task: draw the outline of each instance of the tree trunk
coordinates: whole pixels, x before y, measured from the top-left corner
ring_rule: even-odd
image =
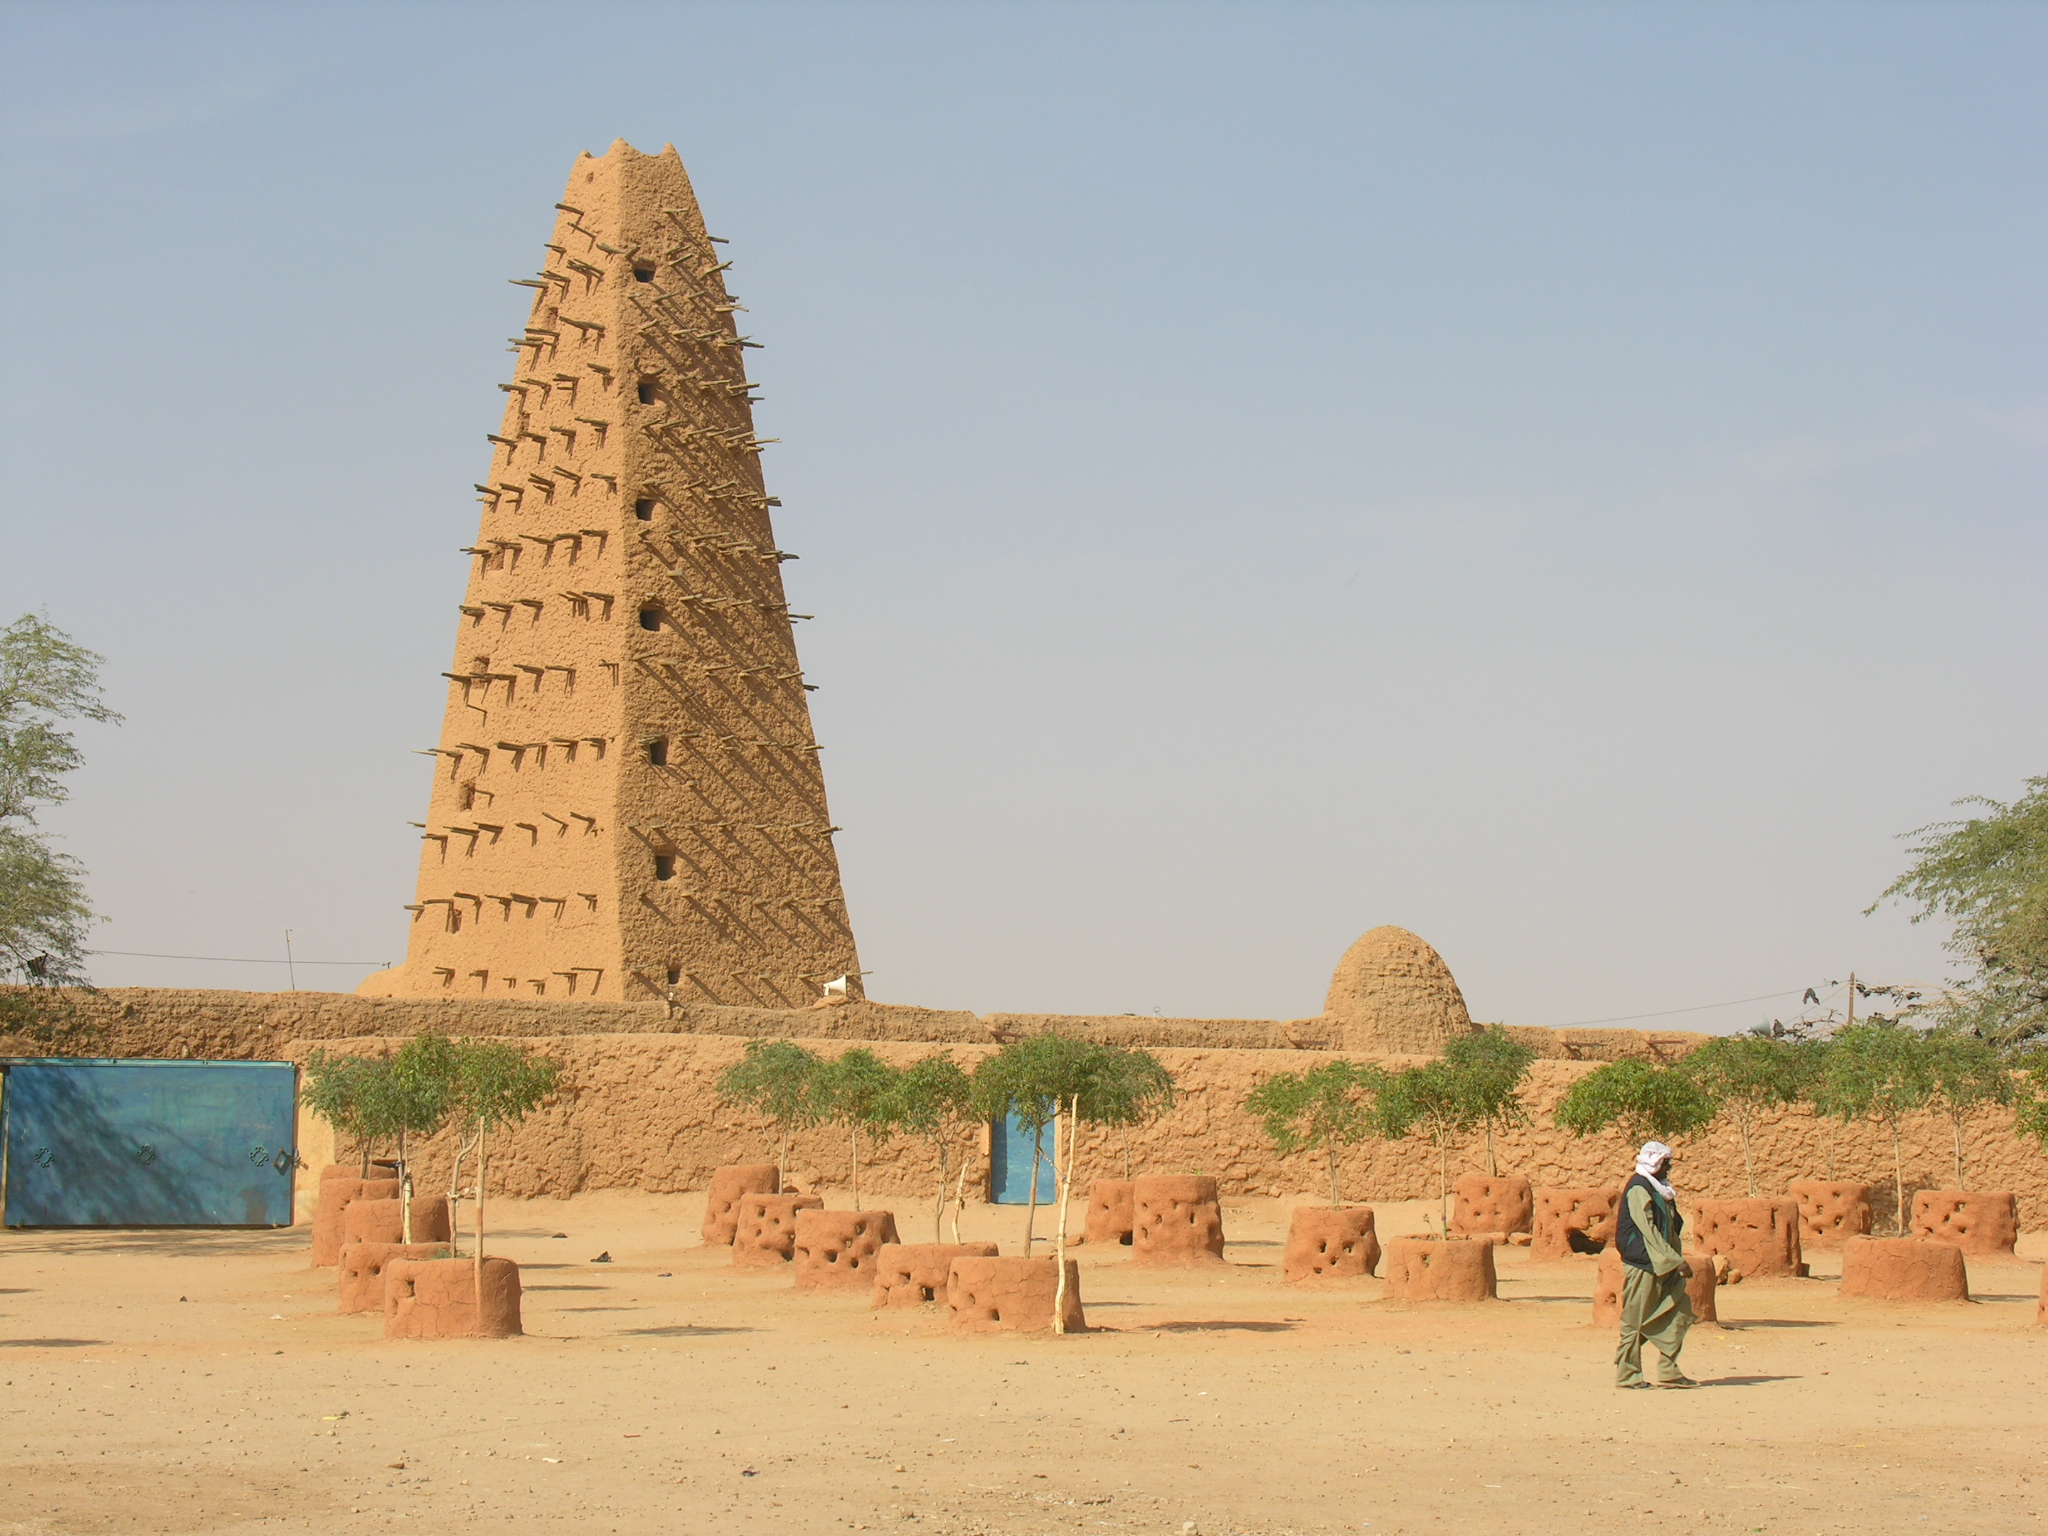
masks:
[[[789,1126],[785,1123],[781,1126],[780,1147],[778,1166],[778,1190],[785,1190],[787,1186],[787,1164],[789,1144]]]
[[[399,1148],[399,1171],[401,1212],[401,1241],[406,1244],[412,1243],[411,1214],[412,1181],[407,1154],[407,1136],[405,1130],[401,1129],[398,1136]]]
[[[1891,1123],[1895,1160],[1895,1187],[1897,1235],[1902,1237],[1907,1235],[1907,1219],[1903,1196],[1903,1182],[1901,1136],[1898,1122],[1895,1117]]]
[[[1125,1125],[1122,1129],[1122,1139],[1126,1172],[1126,1182],[1131,1181],[1134,1177],[1129,1127]]]
[[[1743,1155],[1749,1196],[1754,1199],[1759,1193],[1754,1171],[1752,1151],[1751,1126],[1747,1116],[1738,1114],[1735,1119]]]
[[[1489,1168],[1489,1176],[1497,1178],[1499,1174],[1494,1139],[1494,1125],[1490,1115],[1485,1122],[1485,1139]]]
[[[961,1241],[960,1225],[964,1201],[964,1186],[971,1161],[971,1153],[964,1145],[955,1192],[953,1222],[953,1240],[956,1245]]]
[[[1439,1139],[1438,1146],[1439,1155],[1440,1235],[1448,1240],[1448,1176],[1447,1171],[1448,1149],[1448,1136]]]
[[[1063,1169],[1056,1169],[1059,1205],[1056,1233],[1055,1256],[1057,1278],[1052,1331],[1058,1335],[1065,1335],[1064,1303],[1067,1281],[1064,1258],[1068,1206],[1073,1186],[1078,1132],[1078,1095],[1072,1098],[1069,1109],[1068,1145]]]
[[[947,1145],[943,1136],[934,1136],[934,1143],[939,1165],[939,1173],[934,1212],[934,1244],[943,1243],[943,1223],[948,1177]]]
[[[1956,1187],[1959,1191],[1966,1189],[1965,1172],[1964,1136],[1961,1115],[1955,1115],[1952,1120],[1954,1136],[1956,1171]]]
[[[1035,1131],[1033,1159],[1029,1188],[1027,1212],[1026,1247],[1025,1258],[1031,1256],[1035,1238],[1035,1217],[1038,1198],[1039,1170],[1043,1152],[1044,1125],[1040,1124]]]
[[[1339,1182],[1339,1150],[1338,1143],[1334,1136],[1329,1141],[1327,1147],[1330,1169],[1330,1181],[1331,1203],[1333,1210],[1340,1206]]]
[[[852,1154],[852,1195],[854,1210],[858,1213],[861,1209],[858,1174],[859,1132],[857,1126],[851,1132]]]
[[[449,1196],[450,1245],[452,1257],[459,1257],[459,1209],[460,1195],[459,1172],[461,1162],[478,1144],[477,1139],[473,1139],[466,1145],[458,1143],[453,1155]]]
[[[476,1194],[475,1245],[473,1273],[475,1298],[480,1320],[482,1315],[481,1300],[481,1277],[485,1236],[485,1196],[487,1172],[487,1123],[480,1118],[478,1140],[479,1155]]]
[[[370,1176],[372,1157],[372,1148],[369,1136],[364,1136],[360,1141],[361,1163],[360,1177],[366,1181]]]

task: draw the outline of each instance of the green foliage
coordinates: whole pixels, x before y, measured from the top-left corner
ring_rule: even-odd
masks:
[[[2014,1128],[2020,1135],[2034,1139],[2044,1153],[2048,1155],[2048,1053],[2036,1051],[2021,1074],[2018,1085],[2018,1105]]]
[[[897,1072],[866,1047],[854,1047],[823,1066],[817,1080],[817,1097],[824,1119],[847,1126],[851,1140],[852,1162],[852,1193],[855,1210],[861,1209],[858,1177],[860,1142],[863,1133],[877,1141],[885,1141],[893,1129]]]
[[[1485,1131],[1490,1173],[1499,1174],[1493,1140],[1496,1131],[1512,1125],[1527,1123],[1528,1116],[1519,1096],[1520,1086],[1537,1054],[1532,1048],[1515,1040],[1498,1024],[1453,1037],[1445,1046],[1443,1061],[1456,1076],[1468,1108]]]
[[[300,1097],[307,1110],[327,1121],[336,1132],[358,1142],[366,1165],[377,1133],[372,1102],[376,1092],[374,1082],[389,1071],[381,1059],[354,1055],[331,1056],[323,1049],[315,1048],[305,1065]]]
[[[1888,1129],[1894,1144],[1896,1219],[1898,1234],[1905,1235],[1907,1214],[1904,1197],[1901,1123],[1905,1116],[1925,1108],[1935,1092],[1933,1049],[1927,1038],[1909,1026],[1889,1021],[1844,1026],[1829,1042],[1820,1079],[1814,1091],[1814,1106],[1822,1113],[1845,1123],[1867,1118]]]
[[[1975,1035],[1954,1027],[1937,1029],[1926,1038],[1930,1078],[1929,1107],[1949,1122],[1953,1136],[1957,1189],[1967,1189],[1964,1122],[1979,1109],[2012,1105],[2017,1094],[2013,1070],[1997,1050]]]
[[[2005,1047],[2048,1035],[2048,775],[2027,780],[2027,793],[2009,805],[1978,796],[1955,802],[1985,808],[1986,814],[1920,828],[1906,836],[1919,839],[1911,849],[1913,863],[1878,899],[1898,899],[1915,905],[1914,923],[1938,916],[1954,921],[1948,949],[1974,965],[1975,973],[1966,989],[1942,1010],[1945,1022],[1964,1027]]]
[[[1386,1075],[1375,1065],[1336,1059],[1302,1072],[1281,1072],[1262,1081],[1245,1099],[1243,1108],[1258,1119],[1275,1148],[1284,1156],[1303,1150],[1322,1150],[1329,1162],[1332,1207],[1340,1205],[1339,1180],[1340,1149],[1360,1141],[1377,1130],[1377,1098]]]
[[[934,1242],[942,1241],[941,1229],[947,1197],[950,1158],[954,1148],[978,1121],[971,1078],[948,1052],[939,1052],[919,1059],[897,1073],[886,1111],[886,1121],[903,1133],[930,1141],[938,1164],[938,1183],[934,1207]],[[966,1152],[963,1146],[961,1176],[964,1183]],[[954,1220],[957,1238],[958,1214]]]
[[[1633,1147],[1653,1138],[1666,1141],[1697,1134],[1715,1119],[1720,1106],[1696,1079],[1681,1069],[1660,1067],[1632,1058],[1604,1064],[1574,1084],[1560,1100],[1554,1115],[1555,1123],[1580,1138],[1615,1126]]]
[[[563,1069],[559,1062],[506,1042],[465,1040],[454,1043],[448,1058],[454,1072],[448,1107],[462,1122],[493,1131],[519,1123],[560,1089]]]
[[[85,942],[93,914],[83,889],[83,869],[75,860],[51,848],[46,835],[35,830],[37,808],[66,800],[65,777],[83,762],[70,733],[58,727],[67,719],[115,723],[121,718],[103,704],[98,680],[99,656],[79,646],[46,620],[29,614],[0,632],[0,978],[25,981],[32,991],[10,995],[0,1010],[0,1029],[44,1039],[57,1038],[75,1018],[75,1010],[45,990],[85,984]]]
[[[1755,1032],[1714,1038],[1685,1057],[1678,1068],[1718,1104],[1720,1114],[1733,1122],[1740,1138],[1750,1196],[1758,1195],[1752,1140],[1759,1117],[1770,1108],[1799,1101],[1804,1090],[1807,1061],[1791,1043]]]
[[[1448,1234],[1448,1153],[1450,1142],[1477,1126],[1481,1120],[1473,1087],[1463,1072],[1449,1061],[1442,1059],[1396,1073],[1386,1081],[1379,1097],[1380,1131],[1392,1140],[1416,1133],[1431,1142],[1438,1154],[1441,1233]]]
[[[950,1053],[941,1052],[922,1058],[901,1070],[891,1088],[886,1119],[906,1134],[932,1139],[947,1135],[960,1125],[976,1120],[972,1080]]]
[[[715,1086],[720,1099],[766,1117],[778,1128],[781,1174],[786,1181],[789,1138],[794,1132],[815,1125],[823,1118],[822,1079],[824,1064],[813,1052],[788,1040],[749,1040],[742,1059],[720,1075]]]

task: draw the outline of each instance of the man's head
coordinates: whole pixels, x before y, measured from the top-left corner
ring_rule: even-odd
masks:
[[[1637,1155],[1635,1166],[1637,1173],[1660,1180],[1667,1179],[1674,1157],[1672,1149],[1663,1143],[1652,1140],[1644,1144]]]

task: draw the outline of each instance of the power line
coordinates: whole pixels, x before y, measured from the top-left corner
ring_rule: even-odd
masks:
[[[1628,1016],[1621,1016],[1573,1022],[1549,1027],[1556,1028],[1571,1028],[1690,1013],[1789,996],[1802,995],[1803,989],[1789,989],[1781,992],[1723,1002]]]
[[[220,963],[238,963],[276,965],[285,965],[291,963],[281,959],[258,959],[242,957],[197,956],[97,950],[87,950],[87,954],[140,958],[156,958],[180,960],[196,960]],[[294,963],[315,965],[362,966],[388,968],[390,962],[384,959],[376,962],[356,961],[299,959]]]

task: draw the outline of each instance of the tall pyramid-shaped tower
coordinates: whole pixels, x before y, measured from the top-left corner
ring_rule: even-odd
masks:
[[[577,160],[533,292],[492,455],[457,633],[406,962],[364,988],[400,995],[686,1000],[771,1007],[810,1003],[838,976],[859,996],[859,966],[842,893],[819,758],[783,586],[760,465],[743,350],[717,252],[674,147],[648,157],[617,141],[604,156]]]

